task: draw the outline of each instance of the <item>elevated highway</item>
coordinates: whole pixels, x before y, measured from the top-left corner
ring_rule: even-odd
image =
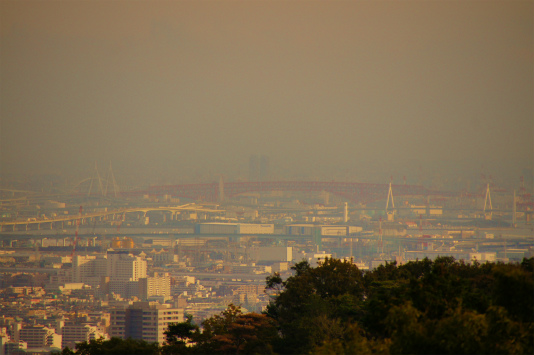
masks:
[[[179,206],[151,207],[140,207],[126,208],[115,210],[87,213],[79,215],[67,215],[44,219],[31,218],[24,220],[20,220],[0,222],[0,232],[15,232],[19,226],[23,226],[25,231],[31,228],[39,230],[43,228],[53,229],[55,224],[59,224],[62,226],[66,223],[70,223],[78,221],[82,224],[96,220],[100,220],[109,218],[114,219],[120,218],[130,213],[139,213],[145,215],[149,212],[167,212],[172,216],[176,216],[177,213],[184,211],[204,212],[217,214],[225,212],[223,210],[206,208],[201,205],[190,204]]]

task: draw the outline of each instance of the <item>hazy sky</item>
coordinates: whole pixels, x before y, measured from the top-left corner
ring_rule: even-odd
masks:
[[[423,170],[435,166],[487,169],[489,174],[517,173],[534,163],[534,1],[348,1],[344,2],[286,1],[0,1],[1,31],[1,98],[0,166],[4,173],[90,173],[95,160],[103,167],[112,161],[118,179],[121,174],[169,182],[190,180],[220,173],[230,177],[247,176],[248,158],[254,153],[269,155],[274,173],[283,176],[338,176],[364,180],[374,173],[409,173],[421,165]]]

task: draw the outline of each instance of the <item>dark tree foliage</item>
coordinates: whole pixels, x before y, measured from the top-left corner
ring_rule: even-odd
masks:
[[[167,344],[163,346],[162,351],[164,355],[177,354],[272,354],[272,345],[278,337],[278,333],[275,321],[264,314],[251,313],[243,314],[239,306],[230,304],[226,310],[203,321],[202,326],[202,331],[192,323],[192,317],[188,317],[185,322],[170,325],[166,333],[167,339]]]
[[[275,346],[275,351],[285,354],[309,353],[316,346],[320,345],[329,339],[338,339],[342,337],[345,331],[346,324],[360,316],[362,303],[364,295],[363,274],[353,263],[327,258],[318,268],[312,268],[306,261],[296,264],[293,268],[295,275],[282,282],[278,277],[266,279],[269,288],[281,287],[282,291],[269,306],[266,313],[279,323],[282,340]]]
[[[199,327],[193,323],[193,317],[190,315],[186,315],[186,320],[183,322],[170,324],[165,332],[166,340],[167,344],[170,344],[178,346],[186,346],[187,342],[192,340],[195,334],[199,329]]]
[[[73,351],[67,347],[59,354],[64,355],[122,355],[126,354],[139,355],[156,355],[160,354],[160,346],[156,343],[149,343],[142,340],[111,338],[110,340],[105,340],[101,339],[97,340],[93,340],[76,344],[76,350]]]
[[[387,264],[369,272],[362,272],[349,263],[338,260],[328,259],[316,268],[311,268],[305,261],[294,266],[295,275],[283,281],[276,275],[267,279],[267,286],[278,291],[268,308],[266,314],[278,321],[281,338],[273,350],[281,354],[380,353],[405,354],[454,354],[533,353],[534,291],[533,259],[525,259],[521,264],[465,263],[449,257],[443,257],[432,261],[427,259],[398,266],[394,263]]]
[[[166,342],[162,349],[162,353],[166,355],[179,354],[186,354],[195,352],[193,348],[188,345],[193,344],[199,333],[199,326],[193,323],[193,317],[190,315],[186,315],[186,320],[183,322],[169,324],[168,328],[165,332]]]
[[[244,315],[238,306],[231,305],[220,314],[205,320],[199,328],[188,315],[184,322],[170,325],[166,333],[166,343],[161,346],[136,340],[111,339],[78,344],[75,351],[64,349],[62,355],[81,354],[87,355],[100,354],[303,354],[322,355],[341,354],[534,354],[534,258],[524,260],[521,264],[466,263],[445,256],[434,261],[426,259],[401,265],[389,263],[374,270],[363,272],[351,263],[334,259],[326,259],[315,269],[306,262],[297,263],[293,268],[295,274],[284,281],[278,273],[267,278],[267,287],[275,292],[265,314],[248,313]]]
[[[213,353],[230,354],[273,354],[271,342],[278,337],[277,330],[272,319],[263,314],[251,313],[239,315],[229,326],[226,333],[213,337],[211,349]]]

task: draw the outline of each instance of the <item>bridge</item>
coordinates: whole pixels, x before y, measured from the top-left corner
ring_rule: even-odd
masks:
[[[291,181],[240,182],[220,182],[197,184],[168,185],[152,186],[145,190],[123,192],[122,195],[168,195],[195,200],[207,201],[211,202],[222,201],[226,197],[230,198],[245,193],[252,193],[278,191],[313,192],[320,192],[325,191],[341,197],[353,203],[366,203],[386,198],[390,184],[351,183],[345,182]],[[448,193],[441,193],[433,192],[421,186],[415,185],[392,185],[393,192],[397,196],[416,196],[439,195],[451,195]]]
[[[124,208],[116,210],[98,212],[94,212],[83,214],[59,216],[46,219],[31,218],[26,220],[18,220],[14,221],[0,222],[0,232],[9,231],[16,232],[18,226],[22,226],[26,231],[33,225],[38,231],[43,227],[53,229],[55,225],[59,223],[63,229],[65,222],[68,225],[78,221],[82,224],[88,222],[110,218],[117,220],[124,217],[127,213],[138,213],[145,215],[149,212],[168,212],[171,216],[171,220],[175,219],[177,213],[184,211],[188,211],[212,213],[221,213],[225,210],[206,208],[200,205],[190,204],[178,206],[152,207],[140,207]]]

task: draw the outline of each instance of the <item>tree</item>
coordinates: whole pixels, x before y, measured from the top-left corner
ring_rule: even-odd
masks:
[[[226,310],[209,318],[202,322],[202,331],[193,322],[193,318],[189,315],[185,322],[170,325],[165,333],[167,337],[167,344],[163,346],[163,355],[176,354],[272,354],[272,344],[278,336],[277,330],[274,320],[265,315],[253,313],[243,314],[240,307],[230,304]]]
[[[167,344],[180,346],[184,346],[193,339],[194,335],[199,329],[199,327],[193,323],[193,315],[186,315],[186,320],[183,322],[169,324],[168,329],[164,332],[166,339]]]
[[[83,342],[76,344],[76,350],[73,351],[67,347],[59,354],[64,355],[121,355],[125,354],[138,355],[159,355],[161,349],[157,343],[150,343],[143,340],[129,339],[125,340],[118,338],[112,338],[109,340],[100,339],[96,340],[91,340],[88,342]]]
[[[328,338],[321,344],[315,347],[310,353],[312,355],[348,355],[371,354],[380,354],[385,355],[389,354],[389,342],[383,342],[368,338],[363,330],[355,323],[351,324],[345,328],[343,335],[339,338]]]
[[[227,334],[230,326],[242,313],[241,307],[233,304],[229,304],[226,310],[225,310],[219,315],[215,315],[207,319],[202,322],[203,332],[202,331],[203,338],[210,339],[218,335]]]
[[[267,279],[267,287],[275,292],[265,314],[243,313],[239,307],[231,305],[223,312],[204,321],[201,330],[193,324],[191,316],[184,322],[169,328],[167,336],[169,345],[163,347],[163,354],[309,354],[316,355],[369,353],[374,354],[519,354],[534,353],[534,259],[525,259],[521,264],[467,263],[447,257],[433,260],[426,259],[401,265],[390,263],[365,273],[349,262],[329,258],[313,269],[306,261],[293,266],[295,274],[284,281],[277,273]],[[104,352],[103,344],[95,343],[95,347],[101,346]]]
[[[508,311],[510,316],[517,320],[530,323],[534,322],[534,281],[533,272],[529,271],[529,262],[525,258],[520,267],[509,265],[497,265],[494,274],[495,280],[493,290],[493,297],[496,305],[502,306]],[[534,258],[529,259],[534,261]]]
[[[267,287],[277,291],[265,314],[277,321],[281,338],[273,343],[274,350],[282,354],[306,353],[319,354],[351,354],[355,348],[364,353],[462,354],[477,353],[483,354],[494,353],[511,354],[534,353],[534,259],[525,259],[521,264],[467,263],[448,257],[440,257],[433,261],[426,259],[401,265],[390,263],[368,272],[362,273],[352,264],[333,259],[327,259],[314,269],[305,261],[294,266],[295,275],[284,281],[276,274],[267,279]]]
[[[274,346],[277,352],[290,354],[299,353],[307,353],[331,337],[340,337],[348,320],[358,317],[360,310],[360,306],[363,301],[364,291],[362,272],[351,262],[327,258],[318,267],[313,268],[305,261],[296,264],[293,268],[296,274],[283,282],[277,274],[267,280],[268,288],[278,290],[280,294],[275,297],[268,307],[266,314],[278,322],[282,340]],[[331,326],[324,327],[325,323]]]
[[[277,330],[272,319],[263,314],[251,313],[239,315],[232,323],[228,325],[227,332],[213,337],[212,347],[213,353],[236,354],[272,354],[272,342],[277,336]]]

